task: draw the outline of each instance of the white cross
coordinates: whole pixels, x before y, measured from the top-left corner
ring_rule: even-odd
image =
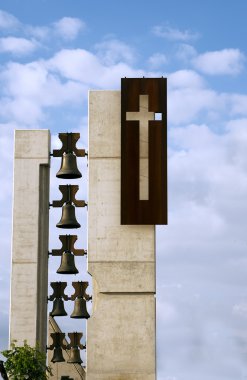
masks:
[[[139,156],[140,164],[139,191],[139,200],[149,200],[148,181],[149,176],[148,167],[148,120],[154,120],[154,113],[148,111],[148,95],[139,95],[139,112],[126,112],[126,120],[134,120],[139,121],[139,136],[140,158]]]

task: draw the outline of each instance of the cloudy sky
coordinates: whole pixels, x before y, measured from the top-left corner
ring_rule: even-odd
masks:
[[[169,175],[169,225],[157,228],[157,354],[158,380],[247,380],[247,239],[246,235],[247,195],[247,77],[246,44],[247,26],[246,22],[247,4],[245,0],[232,1],[162,0],[147,1],[55,0],[0,0],[0,172],[1,182],[0,203],[0,239],[1,243],[0,266],[0,349],[6,348],[8,341],[8,326],[12,199],[13,129],[51,129],[55,146],[57,132],[81,130],[81,147],[87,145],[87,98],[89,89],[120,89],[120,77],[154,77],[162,75],[168,77]],[[57,183],[52,181],[51,198],[56,199]],[[53,225],[58,217],[54,212],[51,217]],[[87,194],[82,188],[81,197]]]

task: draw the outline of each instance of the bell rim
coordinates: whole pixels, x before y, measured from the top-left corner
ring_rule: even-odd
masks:
[[[57,314],[55,314],[51,312],[48,314],[53,317],[66,316],[68,315],[66,311],[64,312],[67,314],[61,314],[63,313]]]
[[[58,228],[71,229],[77,228],[76,229],[81,227],[81,226],[78,222],[78,225],[64,224],[61,225],[60,222],[56,224],[57,229]]]
[[[59,272],[59,268],[56,272],[56,273],[61,274],[78,274],[79,272],[76,268],[76,271],[66,271],[60,270]]]
[[[77,174],[73,174],[67,173],[69,174],[63,173],[59,174],[59,171],[56,175],[57,178],[68,179],[73,179],[82,178],[82,174],[80,172]]]
[[[78,361],[71,361],[71,359],[69,359],[68,358],[67,363],[74,364],[80,364],[84,362],[82,360]]]
[[[58,360],[54,361],[52,358],[51,361],[52,363],[56,363],[65,362],[65,361],[64,357],[63,360],[56,361]]]
[[[82,316],[72,316],[72,315],[71,313],[70,318],[75,319],[89,319],[90,317],[90,315],[86,317]]]

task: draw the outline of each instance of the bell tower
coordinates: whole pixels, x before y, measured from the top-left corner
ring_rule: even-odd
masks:
[[[50,336],[47,348],[53,351],[53,357],[48,351],[48,361],[55,363],[54,380],[68,379],[105,380],[156,380],[156,285],[155,224],[167,224],[167,218],[166,95],[166,78],[123,78],[121,91],[90,91],[89,95],[88,202],[76,199],[77,185],[58,185],[63,199],[52,201],[50,207],[61,207],[62,215],[56,226],[61,229],[81,228],[75,217],[75,207],[88,207],[88,230],[87,249],[79,249],[74,247],[78,235],[65,233],[58,236],[63,246],[48,252],[49,211],[50,134],[48,130],[16,131],[15,138],[13,225],[10,330],[10,341],[15,340],[21,346],[26,338],[33,347],[38,341],[44,351]],[[78,273],[75,257],[87,254],[87,269],[92,278],[92,297],[85,292],[89,282],[72,282],[75,294],[65,295],[66,282],[52,282],[53,294],[48,296],[48,253],[52,256],[61,256],[61,262],[56,273],[65,275]],[[60,150],[53,150],[53,157],[62,157],[61,167],[57,174],[58,179],[80,178],[81,174],[76,165],[76,155],[86,155],[75,148],[70,148],[73,138],[77,141],[79,134],[60,133],[59,137],[64,145]],[[54,318],[67,315],[64,301],[74,301],[74,309],[70,316],[73,331],[73,320],[82,318],[87,320],[87,331],[69,332],[70,344],[66,340],[64,332],[60,330]],[[49,321],[49,331],[47,335],[47,299],[54,302]],[[86,366],[84,370],[78,349],[86,350]],[[92,311],[88,314],[85,303],[92,298]],[[87,337],[84,345],[81,341],[82,335]],[[61,362],[69,363],[65,370]],[[70,363],[74,364],[74,373]]]

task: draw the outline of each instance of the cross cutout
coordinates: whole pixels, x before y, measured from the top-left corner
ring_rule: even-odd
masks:
[[[126,120],[132,120],[139,121],[139,139],[140,155],[139,159],[140,165],[139,190],[139,200],[148,200],[149,198],[148,181],[149,183],[148,160],[148,120],[154,120],[154,112],[148,112],[149,107],[148,104],[149,102],[148,95],[139,95],[139,112],[126,112]]]

